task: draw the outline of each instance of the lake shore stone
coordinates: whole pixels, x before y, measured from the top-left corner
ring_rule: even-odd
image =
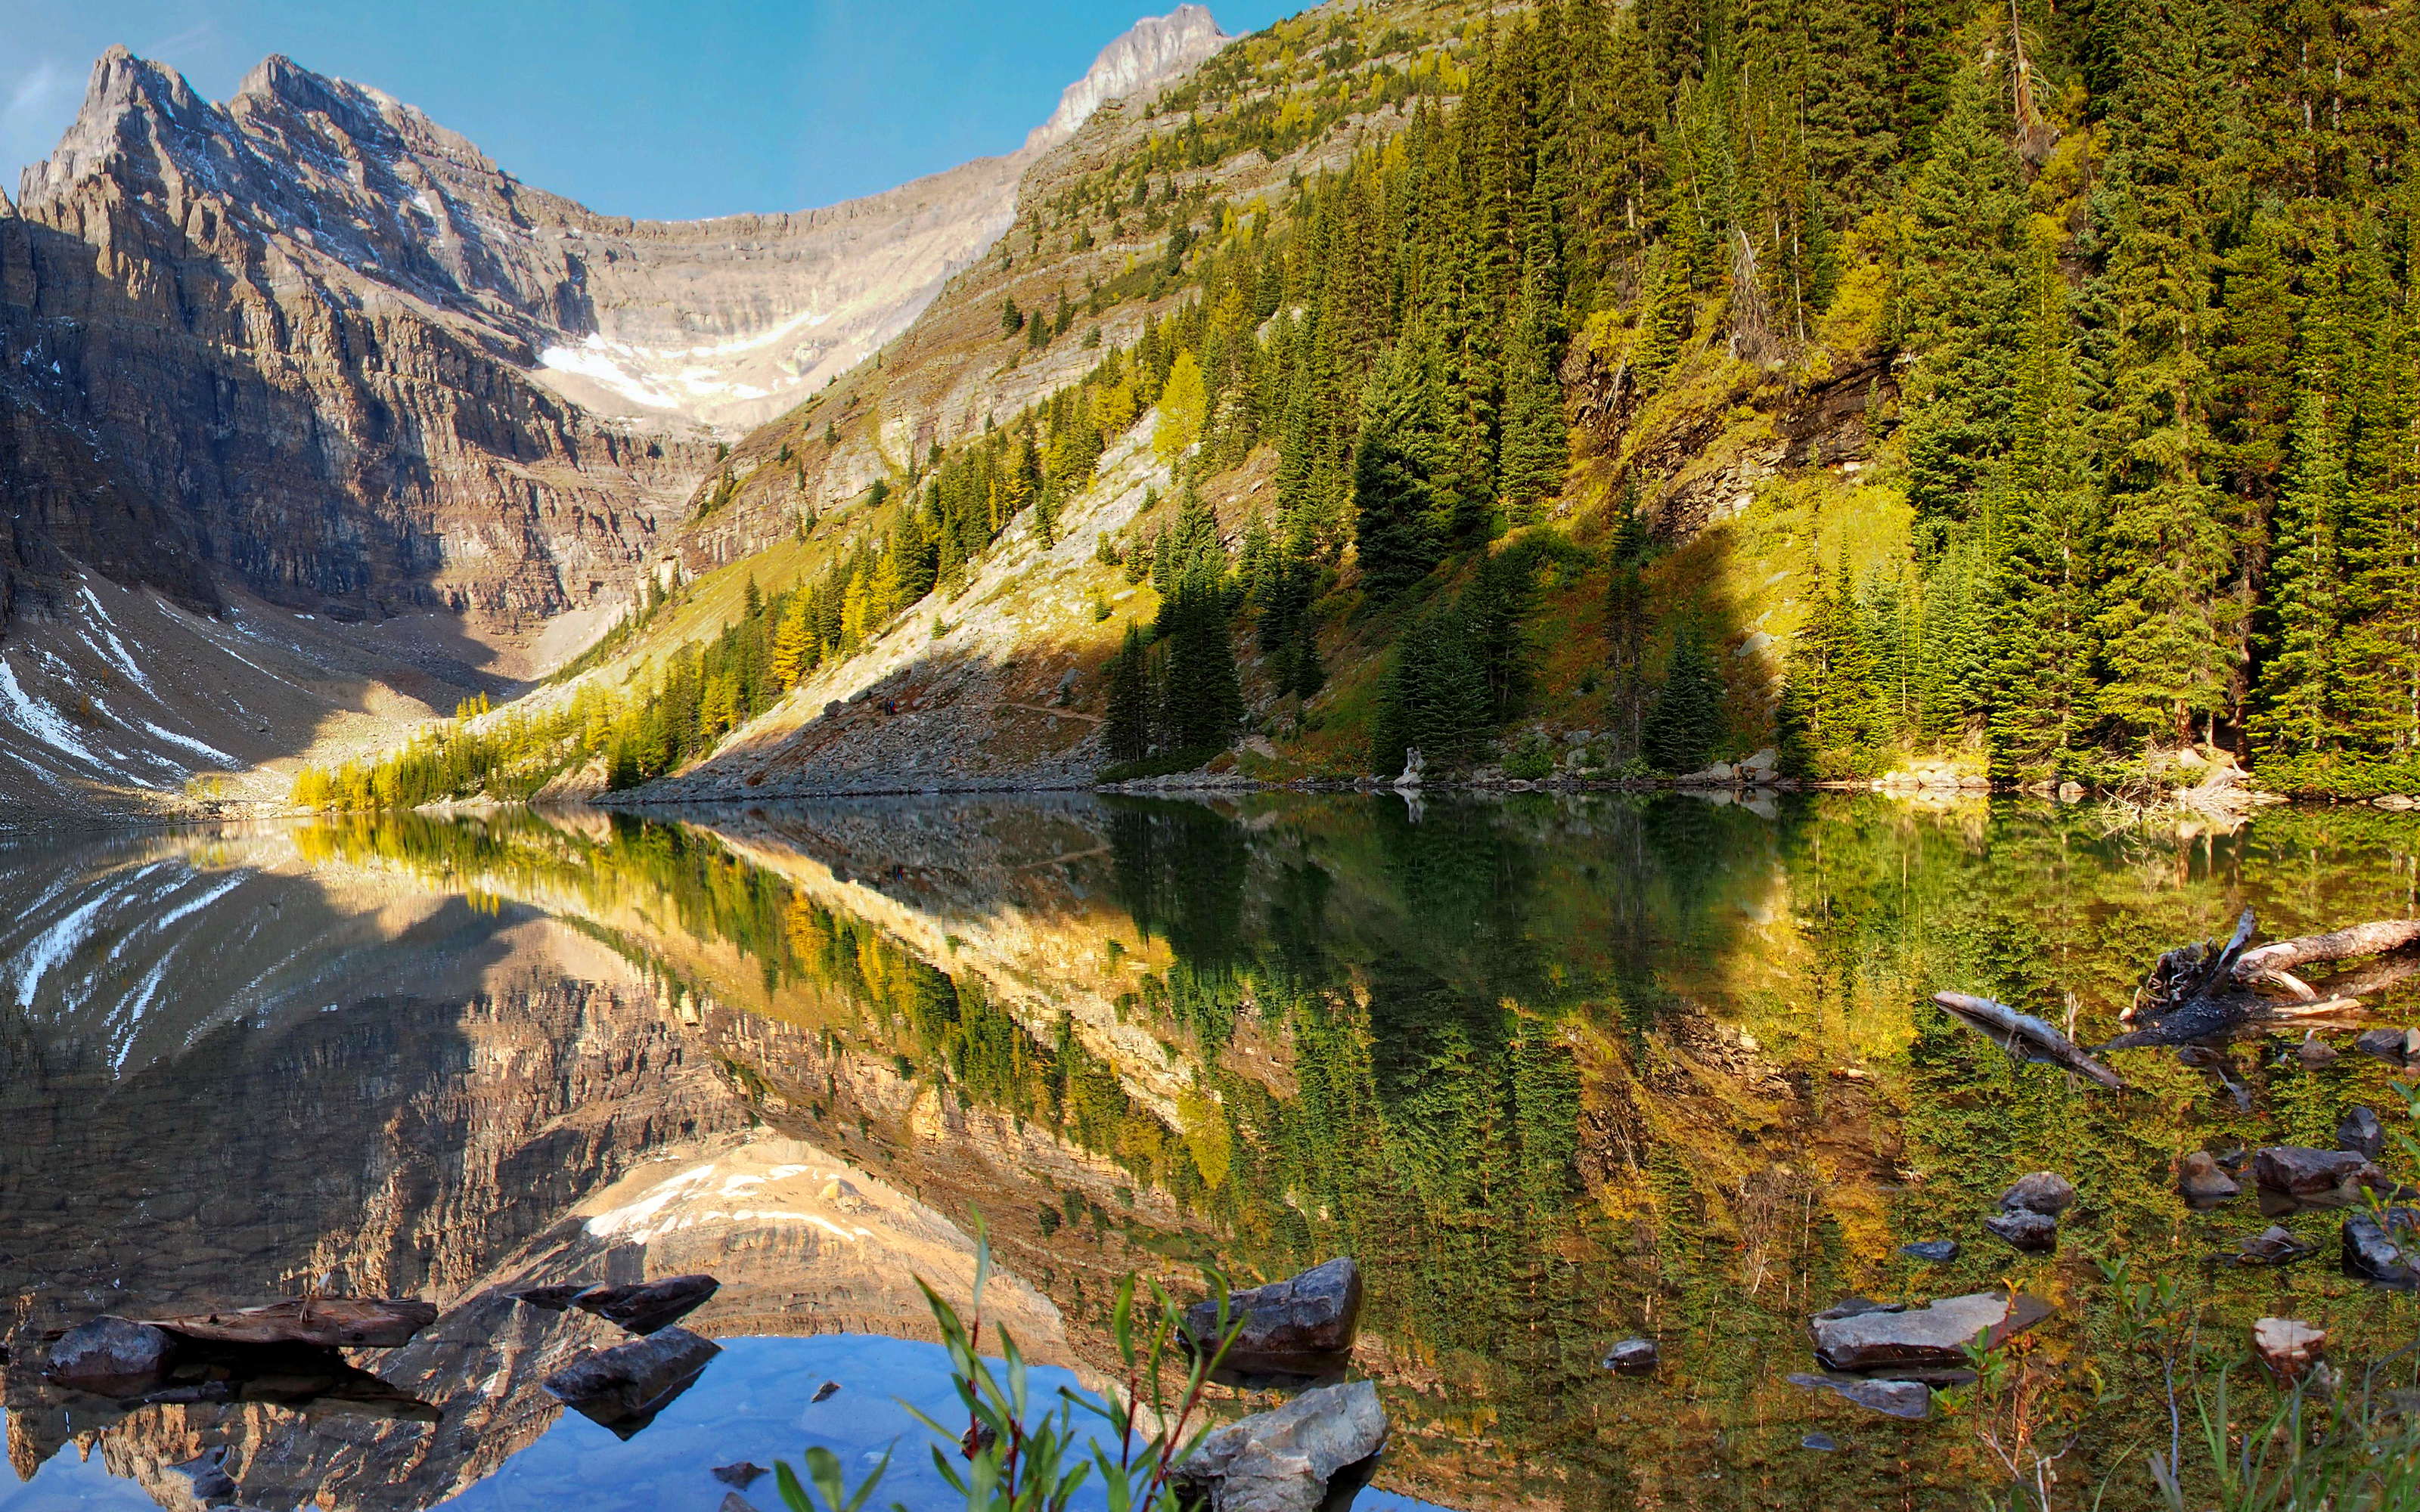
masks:
[[[2355,1211],[2346,1218],[2342,1227],[2343,1267],[2347,1274],[2393,1286],[2409,1287],[2420,1283],[2420,1272],[2415,1272],[2405,1250],[2393,1238],[2396,1233],[2420,1228],[2420,1215],[2408,1208],[2387,1208],[2377,1217],[2366,1211]]]
[[[2215,1203],[2232,1199],[2241,1194],[2241,1186],[2221,1169],[2214,1156],[2205,1149],[2188,1152],[2180,1165],[2178,1177],[2178,1190],[2188,1201],[2197,1203]]]
[[[1388,1427],[1373,1383],[1363,1381],[1309,1390],[1277,1410],[1249,1416],[1209,1434],[1175,1472],[1179,1492],[1214,1512],[1320,1512],[1321,1508],[1349,1505],[1353,1492],[1367,1482],[1385,1445]]]
[[[2076,1194],[2074,1187],[2063,1177],[2048,1171],[2037,1171],[2022,1177],[2000,1198],[2000,1208],[2012,1211],[2027,1211],[2055,1218],[2073,1203]]]
[[[606,1350],[583,1351],[540,1383],[549,1394],[626,1440],[644,1427],[659,1410],[690,1386],[721,1350],[715,1343],[682,1328],[671,1327]]]
[[[1230,1322],[1237,1331],[1221,1362],[1222,1370],[1240,1373],[1282,1373],[1313,1376],[1344,1368],[1357,1335],[1363,1290],[1357,1263],[1349,1257],[1336,1257],[1280,1282],[1230,1294]],[[1186,1310],[1184,1332],[1192,1348],[1204,1351],[1217,1348],[1218,1317],[1215,1303],[1205,1300]]]
[[[1652,1373],[1656,1367],[1660,1358],[1660,1348],[1654,1341],[1634,1337],[1616,1344],[1604,1359],[1604,1368],[1620,1373],[1636,1375]]]
[[[1986,1229],[2022,1252],[2036,1254],[2055,1251],[2058,1240],[2058,1226],[2055,1217],[2030,1210],[2018,1209],[1988,1217],[1983,1221]]]
[[[2356,1039],[2355,1049],[2394,1064],[2401,1065],[2406,1057],[2406,1033],[2403,1029],[2381,1027],[2366,1031]]]
[[[59,1383],[104,1395],[127,1394],[157,1380],[166,1371],[176,1350],[173,1335],[161,1328],[113,1315],[102,1315],[70,1330],[51,1346],[44,1374]]]
[[[1900,1253],[1912,1258],[1928,1263],[1940,1264],[1956,1259],[1961,1253],[1961,1246],[1957,1242],[1949,1240],[1932,1240],[1910,1242],[1900,1246]]]
[[[2255,1182],[2264,1189],[2298,1197],[2319,1196],[2330,1194],[2363,1173],[2369,1161],[2359,1152],[2347,1150],[2321,1150],[2305,1147],[2273,1146],[2257,1149],[2252,1166]]]
[[[2247,1237],[2239,1242],[2238,1263],[2261,1264],[2288,1264],[2317,1252],[2318,1246],[2303,1240],[2287,1228],[2273,1225],[2259,1234]]]
[[[2252,1341],[2256,1353],[2280,1381],[2289,1382],[2305,1374],[2317,1361],[2328,1336],[2327,1332],[2302,1321],[2273,1317],[2260,1319],[2252,1327]]]
[[[1805,1390],[1830,1390],[1852,1403],[1885,1415],[1908,1420],[1922,1420],[1930,1416],[1931,1389],[1917,1381],[1856,1378],[1843,1380],[1804,1373],[1792,1373],[1785,1379]]]
[[[2381,1159],[2384,1152],[2385,1131],[2376,1113],[2366,1105],[2356,1105],[2348,1111],[2336,1126],[2335,1134],[2338,1149],[2360,1154],[2373,1162]]]
[[[1962,1367],[1965,1364],[1964,1346],[1978,1340],[1992,1349],[2051,1315],[2052,1304],[2029,1294],[1991,1291],[1940,1299],[1924,1307],[1896,1312],[1869,1312],[1844,1318],[1813,1320],[1816,1359],[1828,1369],[1855,1374],[1887,1374],[1905,1367]]]
[[[575,1296],[572,1305],[619,1325],[636,1335],[648,1335],[673,1324],[712,1297],[719,1288],[719,1281],[710,1274],[696,1273],[673,1276],[644,1284],[595,1287]]]

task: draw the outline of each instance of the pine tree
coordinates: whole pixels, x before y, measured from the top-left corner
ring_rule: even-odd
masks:
[[[1671,774],[1687,773],[1703,765],[1725,731],[1724,689],[1720,672],[1704,649],[1695,625],[1686,625],[1678,636],[1668,674],[1643,730],[1643,754],[1655,769]]]
[[[1105,749],[1112,763],[1137,762],[1148,754],[1150,744],[1150,696],[1148,653],[1138,627],[1130,622],[1109,671],[1108,703],[1103,737]]]

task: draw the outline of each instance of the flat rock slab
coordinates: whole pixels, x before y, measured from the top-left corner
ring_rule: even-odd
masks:
[[[1831,1370],[1862,1374],[1886,1373],[1901,1367],[1960,1367],[1965,1365],[1964,1346],[1979,1340],[1985,1348],[1994,1348],[2052,1314],[2052,1304],[2027,1294],[1994,1291],[1940,1299],[1926,1307],[1899,1312],[1869,1312],[1845,1318],[1822,1319],[1812,1323],[1818,1361]]]
[[[1915,1381],[1857,1378],[1841,1379],[1794,1372],[1786,1378],[1792,1384],[1807,1390],[1829,1390],[1858,1406],[1890,1416],[1909,1420],[1924,1420],[1930,1413],[1931,1392],[1926,1384]]]
[[[299,1344],[328,1348],[399,1348],[437,1319],[438,1309],[434,1304],[411,1299],[318,1299],[282,1302],[258,1307],[145,1320],[149,1325],[184,1337],[214,1343],[248,1345]]]
[[[1900,1252],[1911,1258],[1926,1263],[1940,1264],[1956,1259],[1962,1251],[1958,1242],[1947,1240],[1933,1240],[1910,1242],[1900,1246]]]
[[[1387,1439],[1388,1424],[1373,1383],[1364,1381],[1309,1390],[1278,1410],[1247,1417],[1206,1436],[1177,1472],[1178,1489],[1218,1512],[1314,1512],[1349,1505],[1354,1492],[1370,1478]]]
[[[676,1326],[606,1350],[583,1351],[542,1381],[545,1391],[626,1440],[651,1422],[658,1412],[686,1390],[721,1350],[714,1342]]]
[[[1314,1376],[1344,1368],[1357,1335],[1363,1290],[1356,1261],[1340,1257],[1280,1282],[1230,1294],[1230,1325],[1237,1330],[1220,1363],[1223,1373],[1281,1373]],[[1204,1301],[1187,1309],[1184,1331],[1194,1349],[1215,1349],[1218,1319],[1214,1302]]]
[[[700,1273],[674,1276],[644,1284],[597,1287],[582,1291],[572,1299],[572,1305],[620,1325],[633,1334],[647,1336],[677,1321],[713,1296],[719,1288],[719,1281],[711,1275]]]
[[[2367,1157],[2354,1150],[2321,1150],[2305,1147],[2277,1146],[2257,1149],[2253,1161],[2253,1174],[2257,1186],[2299,1198],[2329,1195],[2362,1174],[2369,1163]]]

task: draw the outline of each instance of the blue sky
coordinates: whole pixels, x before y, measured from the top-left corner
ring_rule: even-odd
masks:
[[[662,219],[802,208],[874,192],[981,155],[1013,150],[1105,44],[1146,10],[1163,14],[1176,0],[798,0],[695,6],[556,0],[0,0],[0,179],[13,198],[22,166],[47,155],[77,110],[93,58],[114,42],[181,70],[199,93],[222,101],[262,55],[283,52],[303,67],[376,85],[469,136],[515,177],[608,212]],[[1299,8],[1308,0],[1209,0],[1221,27],[1239,36]]]

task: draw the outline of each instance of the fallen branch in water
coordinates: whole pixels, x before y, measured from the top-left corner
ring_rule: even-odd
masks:
[[[2018,1012],[1996,1001],[1963,994],[1944,992],[1933,995],[1933,1001],[1948,1012],[1994,1038],[2008,1052],[2058,1066],[2086,1077],[2113,1090],[2125,1090],[2125,1083],[2112,1071],[2073,1044],[2062,1032],[2038,1017]]]
[[[2358,957],[2387,954],[2420,945],[2420,919],[2371,921],[2323,933],[2272,942],[2243,953],[2234,965],[2235,979],[2246,982],[2317,962],[2334,962]]]
[[[2420,959],[2382,962],[2361,975],[2313,985],[2295,974],[2293,967],[2395,953],[2420,946],[2420,920],[2381,920],[2245,949],[2257,923],[2253,910],[2245,909],[2226,943],[2202,942],[2164,952],[2120,1020],[2138,1026],[2097,1048],[2102,1051],[2207,1041],[2272,1025],[2340,1019],[2366,1011],[2361,995],[2381,991],[2420,970]],[[2291,996],[2269,996],[2249,989],[2263,986],[2280,989]]]

